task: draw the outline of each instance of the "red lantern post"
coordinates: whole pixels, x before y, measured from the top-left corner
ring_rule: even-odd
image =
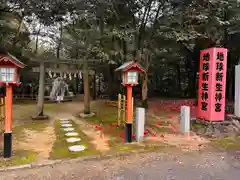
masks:
[[[8,53],[1,53],[0,56],[0,86],[5,86],[6,88],[5,106],[6,110],[5,109],[4,136],[4,153],[3,151],[4,158],[8,158],[11,157],[12,151],[12,86],[18,86],[22,83],[19,82],[19,73],[18,69],[23,67],[26,66],[15,57]]]
[[[127,108],[126,113],[125,132],[126,133],[125,138],[127,143],[131,143],[132,141],[132,132],[133,116],[133,112],[132,91],[132,87],[138,85],[138,73],[140,72],[144,72],[144,69],[138,64],[133,61],[132,61],[124,63],[122,66],[121,66],[114,71],[121,71],[122,75],[122,85],[126,87],[127,89]]]

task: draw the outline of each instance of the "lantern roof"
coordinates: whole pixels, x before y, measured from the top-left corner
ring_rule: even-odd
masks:
[[[114,70],[117,71],[122,71],[124,72],[129,71],[133,69],[140,72],[145,72],[145,71],[141,65],[133,61],[128,61],[130,62],[126,62],[122,65],[116,69]]]
[[[12,65],[17,67],[18,68],[24,68],[25,66],[25,64],[16,58],[16,57],[9,53],[1,53],[0,56],[0,65],[7,65],[5,64],[10,65]]]

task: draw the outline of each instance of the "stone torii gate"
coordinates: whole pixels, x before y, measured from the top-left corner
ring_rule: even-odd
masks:
[[[100,64],[98,61],[96,64],[96,60],[91,60],[83,61],[85,60],[67,59],[52,59],[41,62],[43,61],[38,60],[34,60],[35,62],[39,62],[41,64],[39,65],[44,64],[44,68],[45,70],[44,74],[47,75],[45,74],[49,75],[47,77],[53,80],[57,78],[63,80],[71,80],[75,79],[78,80],[83,80],[83,70],[84,72],[83,66],[85,62],[91,67],[92,66],[100,66]],[[86,73],[88,73],[88,75],[95,76],[95,72],[94,68],[88,68]],[[36,73],[41,73],[40,70],[42,68],[38,67],[34,67],[33,66],[32,71]],[[46,78],[45,76],[45,78],[44,81]]]
[[[44,56],[46,57],[40,58],[32,58],[32,61],[40,64],[39,67],[34,67],[32,71],[39,72],[39,83],[38,98],[37,109],[44,109],[40,107],[44,104],[44,99],[45,79],[45,75],[46,71],[53,72],[53,77],[55,72],[56,73],[77,73],[77,71],[80,75],[83,71],[83,77],[84,75],[88,82],[88,77],[89,79],[89,74],[94,74],[95,72],[93,67],[99,66],[105,63],[98,60],[91,60],[71,59],[60,59]],[[47,118],[42,114],[44,113],[39,111],[35,117],[32,118],[35,119],[43,119]],[[46,65],[48,65],[51,67],[46,67]],[[85,98],[89,98],[88,96],[84,97]],[[89,89],[89,83],[88,86],[87,88]]]

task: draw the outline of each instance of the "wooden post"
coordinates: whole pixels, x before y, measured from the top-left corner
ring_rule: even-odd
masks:
[[[127,121],[126,120],[126,97],[127,96],[123,95],[123,109],[122,107],[123,114],[122,119],[123,117],[123,122]]]
[[[122,110],[121,105],[122,101],[121,96],[121,94],[118,94],[118,111],[117,124],[119,127],[121,124],[121,108]]]
[[[0,109],[1,115],[1,119],[4,120],[5,115],[4,106],[5,108],[4,102],[4,98],[5,97],[1,98],[1,105]]]
[[[3,112],[2,108],[3,106],[2,99],[1,97],[0,108],[0,117],[2,121],[3,116]]]
[[[134,98],[132,96],[132,115],[134,112]]]

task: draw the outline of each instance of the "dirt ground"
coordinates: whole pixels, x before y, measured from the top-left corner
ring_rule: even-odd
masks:
[[[58,119],[73,119],[80,127],[83,132],[91,139],[91,143],[95,146],[96,150],[101,152],[105,152],[110,150],[110,146],[108,142],[110,138],[106,136],[100,131],[96,131],[94,127],[85,121],[81,121],[81,119],[76,119],[75,115],[83,110],[83,102],[67,102],[67,103],[47,105],[45,107],[45,112],[50,118],[49,122],[44,129],[40,131],[27,128],[24,128],[21,135],[25,137],[20,140],[14,139],[14,149],[19,150],[28,150],[32,151],[37,152],[38,156],[38,160],[44,160],[49,158],[49,155],[56,139],[54,129],[54,121]],[[165,133],[161,132],[163,133],[159,133],[154,137],[147,137],[145,141],[150,141],[154,143],[164,143],[170,145],[179,147],[184,150],[196,150],[205,145],[208,141],[199,137],[195,135],[188,137],[183,136],[177,133]],[[33,115],[37,104],[27,104],[25,105],[14,105],[13,110],[13,116],[14,122],[13,126],[23,125],[23,124],[32,122],[29,116]],[[166,121],[177,124],[179,113],[174,112],[174,113],[167,112],[160,113],[156,113],[150,109],[148,116],[152,117],[150,122],[147,122],[151,124],[161,123]],[[174,128],[170,125],[166,128],[172,129]]]
[[[42,131],[41,132],[32,130],[26,129],[23,130],[24,136],[24,140],[22,139],[19,141],[15,140],[13,144],[15,145],[15,148],[14,149],[18,150],[22,150],[33,151],[37,153],[37,158],[38,160],[47,159],[49,158],[49,155],[51,151],[56,138],[55,136],[54,127],[51,125],[50,125],[47,127]]]
[[[97,151],[104,152],[110,150],[108,142],[108,137],[103,137],[100,131],[96,131],[89,125],[87,123],[75,118],[75,115],[80,112],[83,108],[82,102],[70,102],[66,103],[58,104],[52,106],[51,108],[46,108],[45,112],[49,117],[49,122],[44,129],[40,131],[38,130],[27,129],[22,130],[22,136],[25,137],[20,139],[22,140],[14,139],[14,150],[27,150],[36,152],[38,154],[37,159],[42,160],[48,159],[54,143],[56,139],[54,129],[54,121],[58,119],[72,119],[80,126],[82,131],[91,139],[92,139],[91,143],[95,146]],[[25,120],[26,116],[31,116],[34,109],[34,105],[22,105],[17,107],[13,112],[14,116],[19,118],[14,120],[14,126],[20,125],[28,122]],[[26,112],[27,108],[29,111]]]
[[[145,138],[147,142],[148,141],[156,143],[164,143],[168,145],[177,147],[181,149],[183,151],[192,151],[199,150],[205,148],[210,141],[208,139],[201,137],[197,136],[194,132],[191,131],[188,135],[182,135],[180,132],[180,112],[169,110],[164,109],[164,110],[159,109],[158,104],[158,103],[152,104],[154,103],[152,103],[147,115],[148,119],[147,125],[158,126],[159,131],[156,131],[152,130],[154,134],[154,136]]]

